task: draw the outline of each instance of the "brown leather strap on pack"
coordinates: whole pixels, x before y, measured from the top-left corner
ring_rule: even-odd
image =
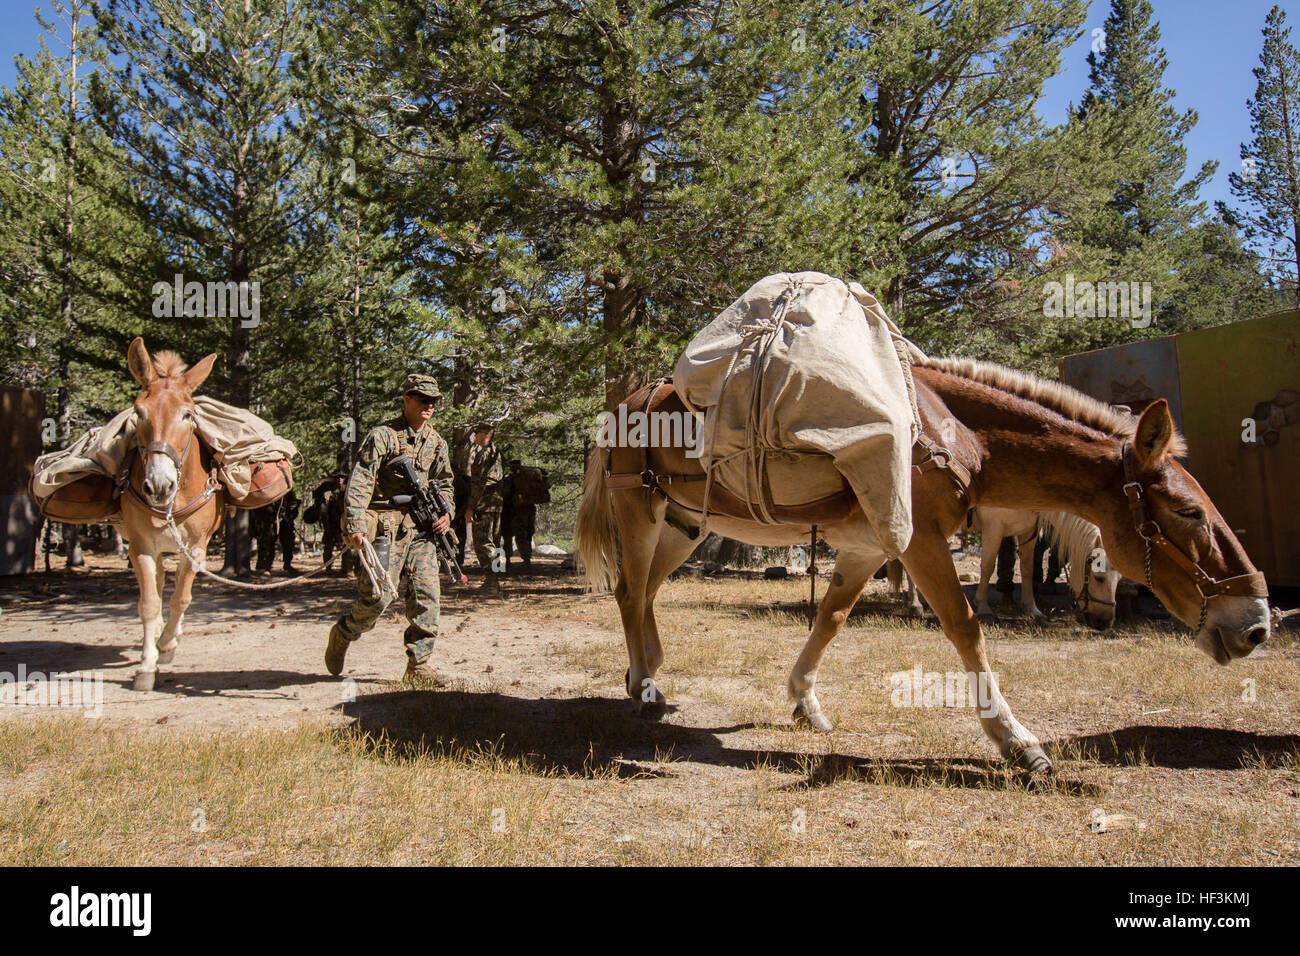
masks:
[[[952,454],[950,450],[936,442],[923,433],[917,439],[914,449],[918,446],[927,454],[922,460],[913,464],[919,474],[938,469],[947,470],[960,495],[964,495],[968,489],[971,481],[971,473]]]
[[[689,475],[673,475],[656,473],[648,467],[644,472],[611,473],[606,476],[606,485],[611,490],[623,490],[631,488],[644,488],[651,492],[663,492],[663,486],[705,480],[705,474]]]

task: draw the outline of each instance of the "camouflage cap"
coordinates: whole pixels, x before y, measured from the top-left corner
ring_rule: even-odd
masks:
[[[489,421],[480,421],[473,426],[472,433],[488,432],[495,431],[496,425]]]
[[[402,396],[412,393],[426,397],[436,399],[442,396],[436,382],[432,376],[421,374],[409,374],[406,380],[402,392]]]

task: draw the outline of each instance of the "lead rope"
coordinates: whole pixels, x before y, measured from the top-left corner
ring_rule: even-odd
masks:
[[[197,548],[187,548],[172,517],[170,505],[165,519],[167,530],[181,553],[185,555],[199,573],[225,584],[249,590],[266,590],[277,589],[297,584],[306,579],[321,573],[332,565],[339,552],[335,553],[322,567],[290,579],[273,583],[257,584],[228,578],[207,569],[205,555]],[[372,547],[367,540],[366,545],[376,565],[383,571],[387,589],[396,595],[391,579],[379,564]],[[376,581],[372,572],[366,567],[376,591],[380,591],[381,583]],[[362,551],[362,565],[366,568],[365,551]]]

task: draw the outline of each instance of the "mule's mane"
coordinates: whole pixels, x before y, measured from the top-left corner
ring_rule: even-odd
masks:
[[[913,354],[912,364],[942,372],[990,386],[1052,410],[1071,420],[1121,439],[1132,438],[1138,421],[1137,417],[1120,411],[1070,386],[989,362],[963,358],[924,358]],[[1175,431],[1169,453],[1176,457],[1182,457],[1187,453],[1182,437]]]
[[[1062,512],[1040,512],[1039,517],[1049,543],[1057,549],[1062,565],[1074,565],[1078,561],[1087,562],[1094,549],[1100,547],[1100,532],[1097,526],[1080,517]]]
[[[177,352],[169,350],[164,350],[153,354],[152,361],[155,372],[160,378],[179,377],[187,370],[188,365]]]

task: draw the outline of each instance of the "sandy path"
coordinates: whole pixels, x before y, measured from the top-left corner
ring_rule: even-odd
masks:
[[[86,570],[6,579],[0,585],[0,672],[55,673],[103,676],[104,719],[144,725],[221,729],[295,725],[304,719],[346,722],[341,706],[351,694],[364,695],[391,689],[406,665],[401,637],[406,623],[393,605],[373,630],[351,646],[344,676],[356,684],[326,674],[322,656],[330,626],[355,594],[351,579],[321,575],[302,585],[271,591],[247,591],[200,578],[174,663],[161,669],[155,692],[137,693],[130,688],[140,655],[141,629],[136,611],[136,585],[123,559],[91,555]],[[521,605],[526,593],[580,596],[579,581],[552,561],[538,561],[538,573],[514,579],[510,597],[483,599],[473,590],[444,588],[441,633],[432,661],[441,673],[462,686],[523,696],[568,693],[588,678],[584,671],[555,671],[561,660],[545,652],[556,638],[552,626],[529,620]],[[565,646],[610,639],[610,635],[574,619],[564,630]],[[0,707],[0,718],[21,718],[46,708]]]

